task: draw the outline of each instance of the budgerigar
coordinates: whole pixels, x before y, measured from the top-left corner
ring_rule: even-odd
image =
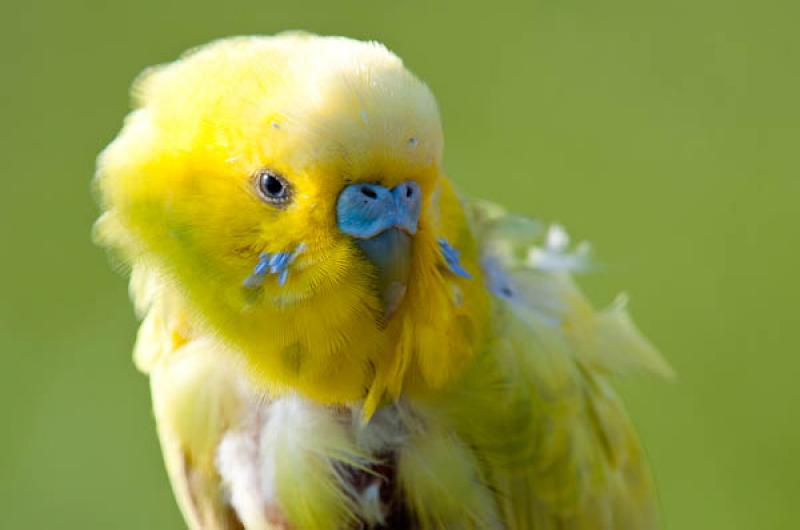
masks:
[[[395,56],[379,43],[292,33],[271,37],[230,38],[193,50],[172,64],[148,69],[134,85],[135,106],[118,136],[99,157],[96,185],[103,211],[94,233],[129,268],[132,299],[142,320],[134,351],[136,366],[149,375],[157,427],[170,480],[190,529],[315,530],[361,529],[647,530],[658,526],[652,482],[637,436],[609,382],[610,375],[635,370],[669,374],[670,368],[631,323],[622,301],[595,312],[569,276],[588,265],[585,248],[570,246],[564,230],[505,213],[501,208],[461,197],[443,171],[443,133],[434,96]]]

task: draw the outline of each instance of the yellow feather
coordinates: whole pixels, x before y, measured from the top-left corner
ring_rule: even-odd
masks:
[[[381,44],[293,33],[279,36],[226,39],[192,51],[178,61],[146,71],[134,86],[136,105],[119,135],[100,156],[96,181],[104,212],[96,226],[96,240],[114,249],[131,270],[131,293],[142,321],[135,351],[136,366],[150,375],[159,434],[176,495],[191,529],[225,528],[326,530],[382,522],[385,505],[408,510],[420,529],[574,530],[583,529],[647,530],[656,526],[652,485],[636,435],[606,378],[632,369],[670,375],[670,367],[636,329],[620,301],[605,311],[595,312],[568,274],[586,264],[582,251],[568,248],[565,231],[509,215],[496,206],[459,199],[442,167],[442,132],[436,102],[427,87]],[[374,267],[336,224],[336,198],[347,183],[379,182],[388,187],[414,179],[423,196],[418,230],[413,238],[409,280],[404,300],[390,320],[384,320]],[[256,289],[245,285],[262,253],[295,253],[285,284],[271,275]],[[260,199],[255,175],[265,169],[282,174],[291,188],[291,202],[279,208]],[[442,238],[460,251],[460,264],[472,278],[453,274],[440,247]],[[353,476],[377,478],[361,491]],[[380,476],[380,466],[391,466],[396,475]],[[383,486],[393,488],[389,502],[380,495]]]
[[[450,379],[468,354],[463,347],[473,342],[475,326],[465,321],[479,318],[486,295],[467,285],[459,314],[452,314],[449,282],[442,278],[436,237],[452,230],[457,243],[473,248],[468,231],[457,228],[464,216],[441,170],[441,135],[436,104],[427,88],[404,69],[400,60],[379,45],[332,38],[324,39],[293,34],[274,38],[241,38],[222,41],[191,53],[179,62],[149,70],[137,84],[136,93],[140,108],[132,113],[120,135],[99,158],[98,183],[107,219],[98,229],[104,242],[119,249],[129,262],[147,262],[149,267],[173,283],[185,306],[248,357],[252,367],[274,393],[291,387],[321,402],[341,403],[360,399],[376,379],[385,381],[371,395],[381,397],[389,385],[397,396],[409,369],[419,372],[418,381],[436,388]],[[377,312],[378,301],[371,287],[371,270],[345,237],[338,233],[332,208],[343,181],[373,180],[378,174],[388,185],[412,177],[421,184],[426,200],[414,249],[414,284],[409,286],[409,300],[395,322],[409,321],[420,337],[416,344],[402,346],[401,325],[382,330],[362,324]],[[260,252],[289,251],[301,245],[306,247],[285,287],[270,284],[255,298],[242,287]],[[297,194],[293,204],[278,218],[257,198],[250,185],[253,173],[267,166],[290,176]],[[445,319],[446,335],[437,333],[429,326],[438,319]],[[467,268],[478,274],[473,255],[464,257]],[[295,362],[285,363],[287,349],[293,351]],[[446,217],[434,223],[436,206]],[[440,196],[437,206],[429,197]]]

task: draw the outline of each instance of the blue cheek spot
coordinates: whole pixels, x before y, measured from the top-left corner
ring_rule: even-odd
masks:
[[[460,252],[449,243],[446,239],[440,238],[438,241],[441,252],[451,272],[452,272],[458,276],[468,279],[472,279],[472,275],[464,269],[460,262]]]
[[[260,254],[259,259],[251,275],[246,278],[243,283],[244,287],[251,289],[256,289],[262,287],[267,275],[271,274],[276,275],[280,286],[285,285],[288,275],[289,269],[289,265],[295,260],[297,256],[305,250],[305,245],[301,244],[293,252],[263,253]]]

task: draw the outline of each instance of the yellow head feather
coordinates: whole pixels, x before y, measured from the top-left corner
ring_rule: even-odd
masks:
[[[480,276],[475,245],[467,229],[462,208],[442,170],[442,132],[436,103],[428,88],[407,70],[399,59],[379,44],[294,34],[268,38],[239,38],[220,41],[195,51],[172,64],[148,70],[134,88],[138,107],[130,114],[121,133],[100,157],[97,181],[105,213],[98,224],[99,239],[118,250],[134,268],[158,276],[182,302],[181,310],[196,325],[228,342],[245,356],[259,381],[275,392],[290,388],[321,402],[338,403],[367,399],[367,415],[387,396],[397,396],[402,388],[422,390],[447,384],[480,341],[487,303]],[[424,198],[418,233],[414,239],[411,278],[404,304],[387,324],[381,321],[373,269],[336,225],[336,198],[348,182],[377,182],[391,187],[408,179],[418,182]],[[262,253],[292,252],[302,247],[284,286],[271,277],[257,293],[242,286]],[[279,206],[263,201],[257,192],[256,174],[265,169],[282,174],[291,188],[291,202]],[[475,277],[469,281],[447,272],[437,241],[444,236],[461,250],[463,266]]]

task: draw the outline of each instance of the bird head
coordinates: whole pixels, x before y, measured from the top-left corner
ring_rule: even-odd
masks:
[[[157,278],[163,289],[176,293],[197,328],[216,334],[244,354],[257,378],[274,389],[293,388],[322,401],[339,402],[363,398],[367,388],[378,401],[386,391],[398,392],[412,371],[421,383],[440,385],[457,369],[446,350],[475,340],[477,316],[467,307],[478,295],[474,244],[466,227],[460,204],[442,170],[442,131],[436,103],[429,89],[403,66],[402,61],[379,44],[304,35],[287,35],[278,37],[228,39],[206,46],[174,63],[146,71],[133,89],[138,104],[120,133],[99,158],[97,182],[104,211],[96,229],[102,242],[120,250],[125,261]]]

